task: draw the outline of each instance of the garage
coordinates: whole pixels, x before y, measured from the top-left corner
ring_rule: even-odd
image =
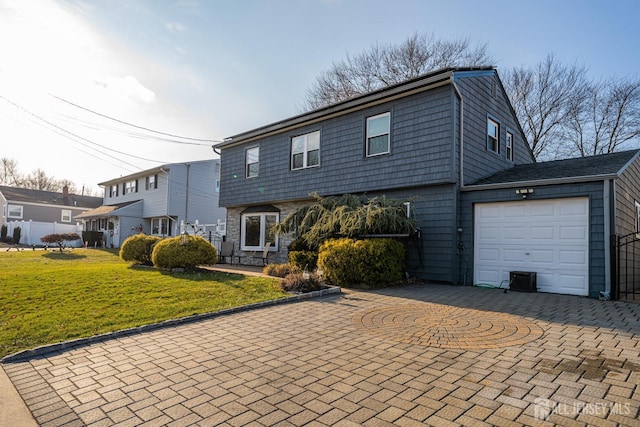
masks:
[[[474,283],[480,285],[507,286],[510,271],[526,271],[537,272],[537,291],[577,295],[589,295],[589,199],[585,197],[488,203],[475,203],[474,208]]]

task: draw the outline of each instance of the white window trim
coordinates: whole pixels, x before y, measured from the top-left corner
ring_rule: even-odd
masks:
[[[500,154],[500,123],[490,117],[487,117],[486,134],[486,148],[487,150],[495,153]],[[489,123],[495,125],[496,130],[497,134],[495,137],[489,134]],[[494,146],[493,142],[495,138],[495,151],[492,147]],[[490,148],[490,139],[492,143]]]
[[[508,161],[513,161],[514,157],[514,133],[507,129],[506,131],[505,156]]]
[[[375,156],[388,154],[390,153],[391,135],[390,136],[391,129],[390,112],[386,112],[372,116],[366,118],[366,127],[365,132],[366,134],[365,139],[365,143],[366,157],[375,157]],[[369,154],[370,145],[369,140],[372,138],[384,135],[388,135],[387,142],[387,147],[386,151],[381,152],[373,154]],[[387,116],[388,126],[387,132],[383,133],[370,135],[369,132],[369,121],[380,118],[386,116]]]
[[[146,177],[145,182],[145,190],[147,191],[155,189],[157,189],[157,182],[158,176],[154,174],[155,175],[150,175]]]
[[[256,212],[252,213],[241,214],[241,223],[240,246],[240,250],[253,251],[259,251],[264,250],[266,236],[265,219],[266,216],[275,216],[276,223],[279,222],[279,212]],[[246,225],[245,218],[252,216],[260,216],[260,222],[261,226],[260,233],[260,239],[259,246],[249,246],[245,245]],[[278,236],[275,234],[275,240],[268,251],[273,252],[277,251],[278,245]]]
[[[150,235],[161,236],[165,237],[167,236],[171,236],[171,222],[172,222],[169,218],[165,217],[155,217],[150,219]],[[157,222],[158,224],[159,233],[153,233],[154,226],[154,222]],[[166,229],[167,233],[162,233],[163,225],[166,222]]]
[[[315,167],[320,167],[320,130],[300,135],[291,138],[291,170],[297,170]],[[308,143],[309,137],[316,134],[318,135],[318,164],[308,165],[308,153],[309,155]],[[303,138],[303,151],[301,152],[294,153],[293,148],[294,140],[298,139]],[[303,154],[303,166],[299,167],[294,167],[294,154]]]
[[[248,178],[254,178],[258,176],[259,176],[259,162],[260,164],[259,157],[260,157],[259,146],[255,146],[253,147],[247,148],[245,151],[245,177]],[[252,163],[249,163],[249,152],[253,150],[257,150],[257,161]],[[250,170],[249,166],[253,164],[257,164],[258,166],[258,170],[255,175],[250,175]]]
[[[119,185],[115,184],[117,185],[111,185],[110,188],[110,197],[113,198],[118,196],[118,193]]]
[[[7,207],[7,218],[11,218],[22,219],[23,217],[23,206],[21,205],[13,205],[9,204]],[[12,210],[14,210],[14,211],[12,215]],[[19,214],[17,213],[19,210]]]
[[[72,211],[70,210],[62,209],[61,212],[61,222],[66,222],[70,223],[72,220]]]
[[[133,180],[125,182],[124,194],[129,194],[136,193],[138,189],[137,180]]]

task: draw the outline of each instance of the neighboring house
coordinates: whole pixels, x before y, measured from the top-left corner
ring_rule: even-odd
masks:
[[[219,207],[219,186],[220,159],[209,160],[167,164],[140,172],[102,182],[100,186],[104,187],[104,198],[102,206],[74,217],[83,221],[85,230],[102,232],[105,246],[118,248],[126,238],[134,234],[141,233],[166,237],[179,235],[185,229],[188,233],[213,234],[220,238],[220,233],[217,226],[225,220],[226,210]]]
[[[48,234],[78,232],[77,222],[75,217],[85,211],[100,206],[103,198],[70,194],[66,185],[61,193],[55,192],[4,186],[0,186],[0,203],[2,207],[2,216],[0,225],[8,225],[8,237],[11,237],[14,227],[20,227],[21,231],[20,243],[32,245],[43,245],[39,238]]]
[[[271,242],[271,262],[286,262],[291,236],[273,236],[269,226],[312,200],[311,193],[327,196],[348,193],[387,197],[408,202],[419,229],[419,238],[408,245],[407,266],[410,275],[433,281],[507,287],[511,271],[537,272],[538,290],[596,296],[611,289],[611,255],[607,247],[610,236],[637,226],[634,219],[638,195],[637,152],[557,163],[536,163],[495,69],[488,67],[446,69],[228,138],[214,148],[220,150],[222,164],[220,205],[227,208],[227,239],[236,242],[236,255],[255,253]],[[524,181],[518,178],[519,171],[528,176]]]

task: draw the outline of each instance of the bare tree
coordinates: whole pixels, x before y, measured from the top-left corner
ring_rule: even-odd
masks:
[[[28,188],[32,189],[50,191],[57,191],[57,184],[56,180],[52,177],[48,177],[45,172],[41,169],[36,169],[30,174],[25,178],[25,183],[24,188]]]
[[[566,133],[567,139],[573,152],[581,156],[588,156],[614,152],[625,147],[626,143],[640,137],[640,80],[627,78],[613,78],[591,84],[587,89],[583,102],[575,108],[571,109],[566,125]]]
[[[14,186],[18,187],[22,184],[23,179],[21,175],[18,170],[17,164],[16,160],[5,158],[0,159],[0,164],[1,169],[0,172],[0,184],[10,186]]]
[[[453,40],[438,39],[431,35],[420,35],[416,33],[398,45],[385,45],[375,44],[367,51],[355,56],[348,55],[343,61],[333,63],[331,67],[316,78],[307,92],[303,110],[310,110],[333,104],[368,92],[395,84],[446,67],[489,65],[495,60],[488,54],[486,43],[472,46],[468,38]]]
[[[532,68],[518,67],[507,71],[503,77],[505,87],[535,157],[542,159],[556,158],[562,147],[558,147],[564,140],[566,130],[565,126],[569,118],[576,115],[576,110],[580,109],[587,95],[588,85],[585,68],[576,65],[566,66],[558,62],[553,55],[549,55]]]

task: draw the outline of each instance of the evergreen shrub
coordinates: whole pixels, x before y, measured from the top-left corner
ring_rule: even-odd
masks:
[[[162,238],[158,236],[152,236],[144,234],[137,234],[128,237],[123,243],[119,252],[119,256],[122,260],[135,263],[133,264],[152,265],[151,257],[154,247]]]
[[[373,239],[357,240],[346,238],[328,240],[320,246],[318,261],[318,267],[324,271],[324,275],[329,282],[337,286],[347,287],[361,284],[370,287],[381,287],[403,279],[405,250],[401,242],[391,239]]]
[[[189,245],[183,245],[181,236],[176,237],[163,239],[154,246],[151,259],[154,266],[158,268],[164,268],[168,269],[175,268],[193,268],[199,265],[214,265],[217,261],[217,249],[201,236],[188,236],[189,241]]]
[[[316,269],[317,265],[318,257],[318,253],[314,251],[288,251],[288,259],[289,263],[301,270],[308,269],[308,271],[312,271]]]
[[[21,227],[15,227],[13,230],[13,243],[17,245],[18,244],[19,244],[21,236]]]

